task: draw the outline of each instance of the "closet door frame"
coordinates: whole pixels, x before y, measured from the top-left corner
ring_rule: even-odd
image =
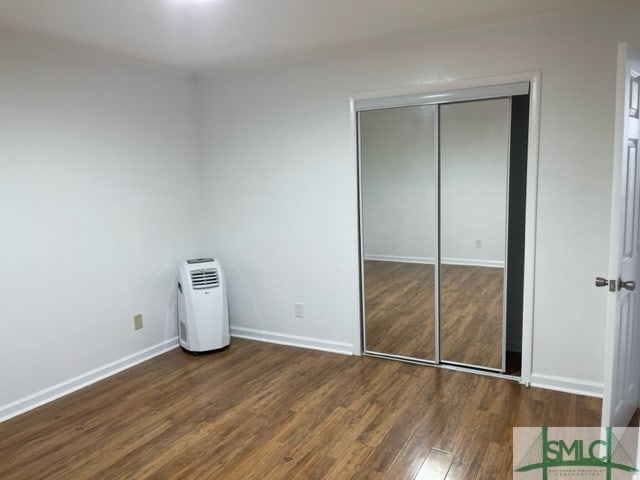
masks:
[[[541,73],[537,71],[491,77],[447,82],[358,93],[351,97],[351,118],[358,183],[357,187],[358,207],[358,244],[357,255],[359,282],[357,295],[359,300],[360,310],[354,322],[353,338],[354,354],[362,355],[365,343],[364,314],[364,296],[362,214],[362,196],[360,182],[360,148],[358,128],[358,112],[366,110],[415,105],[430,105],[472,100],[478,100],[522,94],[522,84],[528,84],[529,104],[526,210],[524,271],[521,377],[514,377],[487,370],[483,371],[466,367],[441,363],[439,343],[439,321],[436,321],[436,353],[435,364],[443,368],[470,371],[494,376],[509,377],[528,385],[530,382],[533,347],[533,311],[535,268],[535,246],[540,112],[540,87]],[[440,243],[436,244],[438,259],[440,256]],[[439,196],[439,178],[435,190]],[[439,230],[439,216],[436,221]],[[436,316],[440,314],[436,306]],[[440,304],[436,296],[436,305]],[[503,342],[506,334],[503,330]]]

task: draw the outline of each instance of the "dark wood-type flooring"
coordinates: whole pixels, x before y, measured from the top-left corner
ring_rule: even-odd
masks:
[[[435,360],[435,317],[434,266],[427,264],[404,263],[366,260],[364,265],[365,285],[366,350],[429,360]],[[441,327],[441,360],[500,369],[502,364],[503,298],[503,268],[454,265],[442,265],[440,309]]]
[[[511,478],[512,426],[598,426],[601,406],[598,399],[525,387],[513,381],[368,357],[356,357],[236,339],[226,351],[195,357],[177,349],[25,414],[0,424],[0,479],[26,479],[370,479],[487,480]]]

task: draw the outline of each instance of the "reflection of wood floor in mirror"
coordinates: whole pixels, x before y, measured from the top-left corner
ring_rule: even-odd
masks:
[[[435,356],[434,309],[434,265],[373,261],[365,261],[365,301],[367,350],[416,358],[433,360]],[[503,268],[452,265],[441,265],[442,286],[441,291],[441,360],[497,368],[501,367],[502,351]]]

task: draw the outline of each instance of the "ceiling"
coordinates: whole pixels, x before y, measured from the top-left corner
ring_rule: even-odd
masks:
[[[193,70],[334,51],[360,45],[420,34],[539,15],[551,14],[579,8],[612,4],[613,0],[0,0],[0,28],[25,32],[110,51],[147,61]]]

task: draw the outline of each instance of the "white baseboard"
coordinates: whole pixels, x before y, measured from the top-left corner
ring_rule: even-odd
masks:
[[[434,264],[435,260],[433,257],[417,257],[405,256],[387,255],[365,254],[364,259],[366,260],[395,262],[404,263],[427,264]],[[492,260],[470,259],[453,258],[449,257],[443,257],[441,260],[442,264],[453,265],[480,266],[498,268],[504,268],[504,262]]]
[[[570,393],[603,398],[603,383],[587,381],[564,377],[532,373],[530,380],[531,386]]]
[[[337,342],[309,337],[286,334],[262,330],[240,327],[230,326],[230,332],[233,337],[243,338],[271,343],[300,347],[330,352],[350,355],[354,355],[354,346],[350,343]]]
[[[8,404],[0,406],[0,422],[4,421],[33,409],[113,375],[177,347],[179,338],[175,337],[145,349],[62,382]]]

